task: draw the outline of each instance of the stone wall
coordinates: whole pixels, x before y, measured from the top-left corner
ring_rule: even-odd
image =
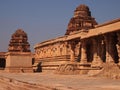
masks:
[[[44,58],[55,57],[65,55],[69,55],[69,51],[67,45],[66,46],[65,42],[55,42],[57,43],[53,43],[49,45],[45,46],[42,46],[38,48],[40,49],[35,49],[35,54],[36,52],[35,56],[36,54],[36,58]]]
[[[56,38],[58,39],[57,42],[55,41],[56,39],[51,41],[54,42],[52,43],[49,41],[47,41],[44,43],[39,43],[41,44],[36,45],[35,50],[35,63],[39,63],[42,62],[42,69],[44,69],[55,70],[58,66],[62,64],[70,61],[72,55],[70,54],[74,51],[72,51],[70,42],[67,42],[63,40],[65,37],[59,37],[61,38]],[[79,46],[80,48],[78,41],[77,42],[78,44],[75,45],[75,51],[74,49],[75,53],[74,52],[75,56],[76,61],[77,60],[79,53],[78,48],[79,50]],[[47,43],[48,44],[44,44],[46,43]],[[48,43],[46,42],[48,42],[50,43]]]

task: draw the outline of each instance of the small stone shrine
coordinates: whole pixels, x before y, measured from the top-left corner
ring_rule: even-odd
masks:
[[[33,72],[32,67],[32,54],[30,50],[30,45],[27,40],[28,40],[27,34],[21,29],[19,29],[13,34],[12,34],[9,46],[8,51],[6,55],[6,71],[9,72],[13,72],[17,73],[24,72]]]

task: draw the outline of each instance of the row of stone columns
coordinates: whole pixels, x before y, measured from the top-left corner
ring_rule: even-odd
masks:
[[[99,37],[96,37],[92,39],[93,47],[93,56],[92,67],[97,67],[101,65],[102,63],[100,56],[101,52],[100,54],[101,44],[100,46],[101,42],[99,39]]]
[[[86,50],[86,45],[85,41],[83,41],[80,43],[81,47],[80,50],[81,48],[81,56],[80,54],[81,58],[81,63],[87,63],[87,59]],[[77,43],[74,42],[76,41],[69,41],[70,55],[70,60],[71,62],[75,62],[76,61],[75,58],[75,47]]]
[[[84,40],[82,41],[81,42],[81,64],[83,64],[87,63],[87,56],[86,45],[86,41]]]
[[[116,46],[117,47],[118,55],[118,60],[120,65],[120,32],[118,32],[117,35],[118,39],[117,37],[118,42]]]
[[[93,41],[91,42],[93,46],[92,45],[92,50],[94,50],[90,52],[93,52],[93,57],[92,64],[93,68],[95,65],[95,67],[97,66],[101,66],[102,62],[103,64],[104,59],[106,60],[106,63],[115,63],[118,58],[118,62],[120,62],[120,32],[116,32],[114,33],[110,33],[102,35],[96,36],[97,37],[88,38],[88,40],[90,39]],[[84,39],[80,41],[80,44],[81,48],[80,46],[81,51],[80,56],[81,56],[80,61],[81,64],[86,64],[87,62],[87,43],[88,43],[86,39]],[[75,61],[75,47],[76,43],[72,43],[74,42],[70,43],[71,55],[70,53],[71,59],[72,62]],[[104,57],[106,58],[102,58]]]
[[[113,34],[108,34],[104,35],[104,37],[106,45],[106,62],[109,62],[107,63],[111,62],[111,63],[115,61],[113,59],[114,55],[113,57],[114,53],[113,55],[114,52],[112,52],[113,50],[113,46],[112,48],[113,44]]]

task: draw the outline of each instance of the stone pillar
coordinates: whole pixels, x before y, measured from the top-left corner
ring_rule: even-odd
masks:
[[[75,42],[73,41],[71,41],[69,45],[70,49],[70,61],[73,62],[75,61]]]
[[[67,53],[67,47],[68,43],[66,41],[64,44],[64,55],[67,55],[68,51]]]
[[[77,54],[75,54],[77,57],[77,62],[80,62],[81,56],[81,43],[80,40],[76,46],[75,53]]]
[[[101,58],[102,62],[105,62],[106,60],[106,47],[104,39],[102,38],[101,44],[101,48],[100,52],[101,54]]]
[[[106,62],[109,63],[114,63],[114,57],[113,59],[114,52],[112,51],[115,51],[111,49],[113,49],[112,45],[113,47],[113,39],[112,34],[105,34],[104,37],[106,45]]]
[[[119,66],[120,64],[120,32],[117,32],[117,38],[118,36],[117,40],[118,38],[118,42],[116,46],[117,48],[118,56]]]
[[[87,59],[86,46],[86,42],[87,41],[83,40],[81,42],[81,59],[80,63],[82,64],[86,64],[87,63]]]
[[[93,56],[92,67],[97,67],[101,66],[102,60],[101,62],[100,55],[100,50],[101,46],[99,40],[99,39],[100,38],[96,37],[92,39],[93,45]]]

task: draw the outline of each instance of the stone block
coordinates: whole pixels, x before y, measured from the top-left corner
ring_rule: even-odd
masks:
[[[21,72],[25,73],[28,72],[26,73],[33,72],[32,65],[32,54],[29,52],[8,52],[6,55],[6,67],[5,71],[10,72],[20,73]]]

